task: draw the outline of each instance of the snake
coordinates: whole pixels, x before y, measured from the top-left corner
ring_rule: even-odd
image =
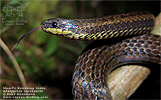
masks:
[[[107,100],[105,99],[113,100],[107,83],[107,78],[109,74],[113,69],[122,65],[132,64],[153,63],[161,64],[161,50],[160,52],[161,47],[160,43],[161,37],[155,35],[149,34],[153,28],[155,23],[154,20],[155,19],[154,15],[148,12],[142,11],[127,13],[112,15],[107,16],[98,18],[78,19],[54,18],[47,19],[42,22],[40,27],[34,29],[29,32],[22,37],[20,39],[17,44],[21,41],[20,40],[33,31],[40,29],[47,33],[70,39],[79,40],[96,40],[84,49],[78,58],[75,65],[74,73],[72,79],[72,85],[73,87],[72,92],[74,96],[74,99],[95,99],[99,100],[102,99]]]

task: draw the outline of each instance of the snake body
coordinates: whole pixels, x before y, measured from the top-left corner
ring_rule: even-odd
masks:
[[[88,46],[82,53],[79,57],[76,63],[72,81],[73,88],[73,92],[75,99],[112,99],[107,83],[107,76],[111,70],[119,66],[124,64],[135,63],[149,63],[147,62],[156,63],[161,63],[160,58],[161,57],[160,44],[161,37],[144,33],[150,33],[154,25],[154,17],[152,14],[145,12],[133,12],[135,13],[130,13],[108,16],[100,18],[84,19],[63,19],[59,18],[55,19],[47,19],[41,23],[41,27],[45,32],[63,37],[71,39],[90,40],[101,40],[96,43],[97,46]],[[132,35],[140,35],[136,37],[132,37],[125,39],[120,38],[124,36],[128,37]],[[141,35],[138,34],[145,34]]]

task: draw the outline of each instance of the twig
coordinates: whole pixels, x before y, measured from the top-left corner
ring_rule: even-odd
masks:
[[[15,58],[11,52],[6,45],[2,40],[0,37],[0,44],[1,46],[10,58],[17,72],[21,82],[23,86],[23,87],[27,87],[27,84],[21,69]]]
[[[1,67],[10,75],[15,75],[14,70],[8,66],[1,60]]]

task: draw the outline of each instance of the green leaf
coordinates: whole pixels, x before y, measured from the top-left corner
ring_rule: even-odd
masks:
[[[36,36],[34,40],[37,44],[44,44],[42,43],[46,42],[47,36],[47,34],[43,32],[40,30],[37,30],[42,32],[40,32],[36,33],[35,36]]]
[[[47,44],[45,49],[46,51],[45,50],[45,55],[46,57],[50,55],[54,52],[55,52],[58,46],[58,40],[56,36],[51,36],[53,37],[50,37]]]

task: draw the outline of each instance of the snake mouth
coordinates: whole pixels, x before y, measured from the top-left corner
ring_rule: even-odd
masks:
[[[43,31],[49,33],[49,31],[50,33],[49,28],[53,28],[52,23],[51,21],[46,20],[41,23],[41,27]]]
[[[41,27],[43,31],[53,35],[55,35],[66,38],[73,39],[74,37],[74,32],[73,32],[69,30],[67,29],[69,28],[63,28],[61,23],[60,25],[58,21],[59,20],[54,19],[56,20],[52,19],[47,19],[49,20],[46,20],[41,23]]]
[[[58,19],[46,19],[48,20],[44,20],[41,24],[41,27],[43,31],[49,33],[56,34],[55,28],[56,30],[58,27]]]
[[[45,30],[48,28],[44,25],[45,24],[41,25],[41,29],[45,32],[49,33],[49,31]]]
[[[71,39],[81,40],[85,38],[83,37],[87,36],[83,34],[85,33],[82,34],[82,29],[78,29],[73,22],[73,20],[69,20],[57,18],[58,19],[49,19],[45,20],[41,23],[41,27],[43,31],[50,34],[55,35],[66,38]]]
[[[63,30],[59,28],[56,26],[56,22],[44,21],[41,23],[41,27],[43,31],[51,34],[58,35],[63,33]]]

